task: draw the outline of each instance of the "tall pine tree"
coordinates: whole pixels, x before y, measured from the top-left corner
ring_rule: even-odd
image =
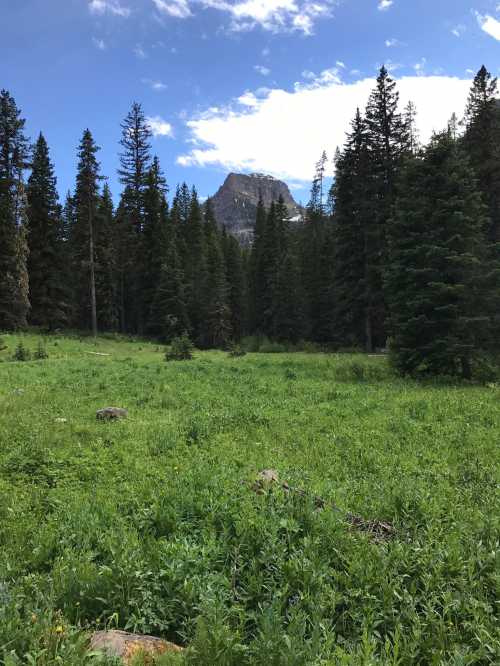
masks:
[[[27,165],[28,145],[24,133],[25,120],[20,117],[20,112],[13,98],[5,89],[0,94],[0,329],[16,330],[26,326],[29,307],[29,291],[27,267],[28,246],[26,237],[27,231],[27,204],[23,179],[23,172]]]
[[[30,323],[51,330],[64,327],[69,324],[71,295],[67,286],[64,228],[61,208],[59,204],[53,165],[50,160],[48,145],[43,135],[40,134],[33,151],[32,164],[32,171],[28,181],[27,189],[29,233],[28,237],[29,253],[28,266],[31,308],[30,315]]]
[[[449,131],[434,137],[421,158],[410,158],[402,172],[394,218],[390,226],[390,248],[386,284],[391,319],[392,349],[397,367],[404,374],[458,375],[470,379],[474,356],[485,347],[489,319],[484,300],[489,296],[483,292],[483,226],[486,222],[485,212],[472,170],[458,143]]]

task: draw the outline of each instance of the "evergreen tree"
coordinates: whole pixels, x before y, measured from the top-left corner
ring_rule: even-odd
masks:
[[[196,190],[192,189],[188,216],[182,227],[186,250],[185,263],[186,288],[188,317],[192,327],[193,339],[203,345],[204,327],[207,316],[207,291],[208,285],[206,241],[202,211]]]
[[[175,240],[172,238],[169,243],[166,255],[161,267],[160,278],[151,309],[150,320],[150,331],[164,341],[168,343],[174,338],[183,334],[191,328],[187,312],[185,290],[185,281],[180,258],[177,251]]]
[[[247,296],[246,289],[245,268],[241,248],[237,240],[231,235],[227,234],[224,228],[222,235],[222,244],[225,260],[226,272],[226,276],[228,287],[228,303],[231,316],[231,326],[232,336],[234,340],[239,341],[245,333],[247,324]]]
[[[307,334],[307,311],[304,292],[302,287],[299,262],[292,251],[288,249],[282,259],[277,273],[275,293],[276,301],[276,309],[274,327],[274,334],[276,338],[295,343],[305,338]]]
[[[208,216],[206,209],[207,245],[207,273],[208,281],[207,298],[206,321],[202,335],[203,342],[206,346],[219,348],[225,347],[232,337],[231,318],[231,311],[229,305],[229,291],[226,274],[226,268],[221,243],[221,238],[211,212],[210,204],[208,204]]]
[[[94,336],[97,335],[96,264],[95,246],[96,242],[96,216],[99,198],[100,165],[96,158],[99,148],[95,143],[90,130],[86,129],[83,134],[78,153],[79,158],[76,183],[75,202],[75,219],[73,227],[71,240],[74,277],[74,291],[76,303],[75,314],[77,327],[84,329],[90,328]]]
[[[66,326],[69,322],[71,294],[68,292],[64,242],[64,227],[61,208],[59,204],[53,165],[50,160],[49,149],[44,137],[41,133],[34,148],[32,163],[32,172],[28,181],[27,190],[29,231],[28,238],[29,252],[28,267],[31,305],[30,322],[49,330]]]
[[[500,243],[500,101],[497,96],[498,92],[497,80],[482,66],[475,77],[469,96],[465,116],[465,126],[464,145],[478,179],[478,185],[488,208],[490,223],[488,231],[488,240],[493,243]],[[496,256],[500,260],[498,249],[494,249]]]
[[[24,132],[25,121],[20,117],[20,113],[13,98],[5,89],[0,94],[0,329],[15,330],[26,326],[29,307],[29,289],[27,267],[28,248],[27,243],[27,203],[23,181],[23,172],[27,165],[28,147]]]
[[[167,186],[165,178],[161,170],[158,158],[155,156],[147,177],[147,182],[144,197],[145,204],[144,215],[144,227],[143,236],[144,258],[145,264],[141,289],[143,308],[148,320],[157,286],[159,281],[167,247],[166,239],[169,212],[166,198]]]
[[[332,336],[337,346],[358,347],[371,351],[372,347],[370,309],[370,300],[367,292],[368,270],[368,259],[367,254],[370,226],[372,222],[372,204],[366,193],[366,186],[369,176],[370,164],[366,124],[358,109],[345,145],[336,162],[336,176],[332,191],[334,203],[335,235],[333,277],[335,296],[333,319],[331,325]]]
[[[122,198],[123,202],[120,212],[121,230],[124,234],[123,242],[129,255],[127,279],[122,279],[122,285],[125,290],[122,300],[125,311],[122,317],[132,331],[140,333],[144,331],[146,315],[142,298],[142,286],[146,279],[147,268],[143,235],[145,223],[145,194],[151,162],[150,150],[151,130],[145,118],[141,105],[135,102],[121,126],[122,130],[119,177],[125,188]],[[134,231],[136,239],[131,243]]]
[[[259,273],[261,281],[261,292],[259,301],[260,331],[266,335],[272,337],[276,336],[277,299],[278,275],[280,260],[280,249],[278,229],[277,206],[273,200],[267,215],[262,251],[260,259]]]
[[[262,320],[261,314],[263,309],[262,300],[264,296],[265,286],[262,270],[262,259],[264,248],[264,241],[266,229],[266,219],[267,215],[261,194],[260,193],[256,211],[256,218],[252,248],[249,261],[248,272],[248,281],[250,286],[249,293],[249,314],[250,328],[252,332],[258,332],[261,330]]]
[[[117,264],[116,227],[114,217],[114,208],[110,188],[106,183],[99,199],[96,214],[95,250],[97,316],[100,326],[103,330],[116,331],[119,327],[118,286],[117,281]]]
[[[300,246],[301,250],[300,260],[302,281],[308,307],[308,319],[310,323],[311,336],[315,340],[319,340],[322,315],[323,282],[321,257],[324,247],[326,215],[323,200],[323,182],[325,166],[325,153],[318,163],[312,185],[310,199],[306,208],[305,222],[301,230]]]
[[[397,366],[402,373],[460,375],[469,379],[473,357],[484,347],[489,318],[484,307],[486,294],[482,293],[482,228],[485,223],[485,210],[466,156],[449,131],[434,137],[422,158],[410,158],[402,173],[395,213],[390,229],[390,261],[387,272],[386,284],[391,316],[392,348]]]
[[[368,350],[385,345],[387,335],[386,326],[386,307],[383,286],[383,274],[387,259],[386,231],[394,198],[397,170],[404,152],[408,150],[409,143],[406,126],[398,110],[399,96],[396,90],[396,85],[389,75],[386,68],[382,67],[378,76],[376,86],[370,96],[366,111],[367,138],[370,160],[369,178],[366,187],[366,195],[371,204],[371,222],[365,236],[367,265],[366,280],[367,307],[366,312],[366,337]]]

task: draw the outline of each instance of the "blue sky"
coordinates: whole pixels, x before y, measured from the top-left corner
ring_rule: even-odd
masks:
[[[77,145],[83,129],[89,126],[101,148],[102,173],[107,176],[116,199],[119,189],[116,174],[120,124],[134,99],[141,102],[156,134],[152,147],[159,156],[171,188],[182,179],[197,186],[201,196],[213,194],[229,171],[263,171],[288,180],[297,198],[305,201],[314,165],[324,147],[332,157],[358,104],[363,107],[379,66],[385,62],[400,83],[402,102],[413,99],[417,105],[422,139],[427,139],[433,129],[440,129],[454,110],[461,115],[472,75],[483,63],[495,74],[500,73],[500,0],[0,0],[0,19],[4,28],[0,45],[0,86],[11,91],[27,120],[27,131],[34,139],[42,129],[50,145],[62,193],[73,187]]]

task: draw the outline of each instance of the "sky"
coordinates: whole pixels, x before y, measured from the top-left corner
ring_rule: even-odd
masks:
[[[402,107],[411,99],[416,104],[421,140],[426,141],[434,131],[444,128],[453,111],[462,116],[472,77],[483,63],[495,75],[500,74],[500,0],[0,0],[0,23],[3,27],[0,45],[0,87],[10,90],[27,121],[26,131],[33,140],[42,130],[49,144],[61,194],[74,187],[77,147],[84,128],[90,128],[99,147],[101,165],[116,200],[121,190],[117,175],[120,125],[134,100],[141,103],[153,133],[153,152],[158,155],[172,192],[179,181],[195,184],[202,199],[214,193],[229,172],[261,172],[285,179],[298,201],[306,202],[314,167],[324,149],[332,159],[337,146],[341,146],[356,107],[364,108],[379,68],[384,63],[398,83]]]

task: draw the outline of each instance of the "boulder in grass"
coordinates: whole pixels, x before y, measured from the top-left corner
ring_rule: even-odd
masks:
[[[144,635],[134,634],[117,630],[95,632],[91,637],[90,646],[91,650],[95,652],[101,652],[110,657],[120,658],[125,665],[131,664],[134,658],[138,655],[142,655],[153,658],[169,652],[172,653],[179,653],[183,651],[183,648],[173,643],[168,642],[156,637]]]
[[[124,408],[116,407],[107,407],[102,409],[101,409],[96,412],[96,418],[99,420],[116,420],[126,418],[129,412]]]

